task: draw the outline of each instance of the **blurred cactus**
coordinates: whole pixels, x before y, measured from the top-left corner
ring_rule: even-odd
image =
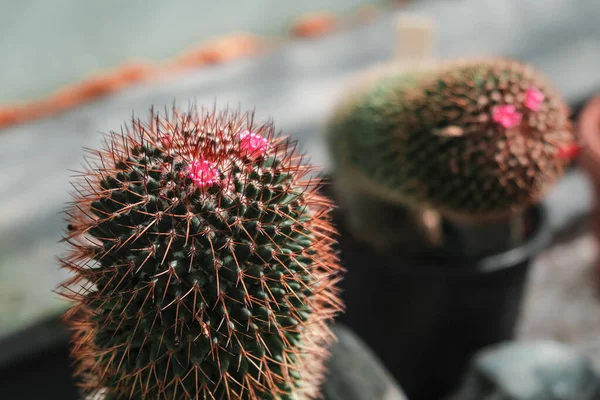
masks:
[[[75,275],[61,286],[61,293],[76,303],[65,317],[74,331],[73,355],[86,393],[111,399],[311,399],[317,397],[324,372],[323,362],[332,336],[326,324],[341,307],[335,286],[340,269],[332,248],[333,240],[328,214],[331,204],[317,193],[317,188],[306,175],[313,169],[304,163],[289,140],[275,135],[272,123],[255,126],[250,114],[208,112],[203,109],[163,117],[152,112],[148,124],[136,120],[122,133],[108,134],[103,150],[90,152],[94,159],[75,184],[74,202],[68,213],[70,254],[60,262]]]
[[[575,146],[567,105],[552,87],[529,66],[513,61],[498,59],[482,59],[467,61],[456,61],[418,70],[382,70],[364,81],[339,104],[328,127],[328,142],[334,165],[334,175],[345,197],[361,192],[387,201],[420,209],[434,209],[444,217],[471,220],[506,217],[538,201],[548,187],[562,175],[568,160],[569,149]]]

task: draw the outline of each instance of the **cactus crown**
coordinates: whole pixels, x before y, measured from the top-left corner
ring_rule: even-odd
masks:
[[[287,139],[275,135],[273,124],[255,125],[251,114],[194,110],[163,117],[152,112],[148,124],[135,119],[124,132],[107,134],[103,150],[92,151],[88,167],[75,183],[74,202],[67,212],[70,229],[66,237],[71,252],[60,262],[75,275],[62,285],[61,293],[76,302],[65,318],[74,330],[73,354],[85,391],[91,395],[102,393],[110,399],[291,399],[316,397],[324,371],[323,360],[331,334],[325,323],[341,308],[334,286],[340,269],[332,249],[332,229],[328,221],[329,202],[316,192],[317,188],[306,175],[313,170],[294,151],[294,145]]]
[[[355,174],[364,187],[392,200],[437,209],[443,214],[463,218],[476,218],[502,216],[538,201],[544,190],[562,174],[567,161],[563,155],[574,142],[566,104],[553,88],[530,67],[517,62],[500,59],[453,62],[422,71],[399,71],[383,74],[339,106],[329,127],[329,144],[337,173]]]

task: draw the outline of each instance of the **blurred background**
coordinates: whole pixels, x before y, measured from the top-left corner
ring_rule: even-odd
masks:
[[[158,0],[136,0],[124,2],[119,0],[90,1],[59,0],[50,2],[42,0],[14,1],[5,0],[0,3],[0,31],[3,39],[0,43],[0,54],[3,54],[0,100],[0,104],[32,100],[47,95],[64,86],[135,59],[164,62],[185,50],[228,34],[242,32],[263,36],[284,36],[294,21],[305,13],[326,11],[338,16],[352,14],[365,5],[388,5],[390,1],[347,0],[284,2],[273,0],[227,0],[216,2],[189,0],[177,0],[166,3]]]
[[[71,103],[72,110],[91,99],[100,101],[93,106],[71,113],[51,113],[45,119],[33,113],[26,125],[5,119],[8,126],[0,132],[3,141],[0,180],[2,184],[0,227],[0,337],[19,329],[41,317],[54,314],[61,302],[50,292],[59,276],[52,258],[60,253],[57,242],[62,231],[60,210],[68,195],[68,168],[76,169],[81,161],[83,144],[98,142],[97,133],[118,129],[134,109],[144,114],[154,100],[139,98],[137,90],[147,91],[152,98],[160,97],[156,104],[160,108],[176,100],[184,105],[205,95],[211,105],[216,97],[220,102],[248,100],[243,106],[252,108],[256,96],[247,92],[266,88],[269,96],[279,96],[290,83],[272,81],[258,59],[265,52],[272,60],[267,68],[280,68],[280,72],[287,72],[285,65],[277,65],[271,43],[289,40],[299,19],[316,12],[318,23],[325,11],[334,20],[360,15],[361,6],[376,4],[389,11],[390,3],[359,0],[331,1],[326,6],[315,0],[285,4],[279,1],[225,1],[218,3],[202,1],[178,0],[167,3],[155,1],[63,1],[0,1],[0,52],[3,56],[0,77],[0,120],[14,108],[30,108],[38,111],[61,101],[53,96],[57,93],[82,88],[80,101]],[[203,68],[202,49],[220,47],[226,52],[231,43],[218,41],[229,34],[253,37],[261,44],[251,63],[233,62],[224,69],[212,67],[197,71],[151,76],[147,84],[141,84],[132,92],[127,92],[126,85],[94,79],[138,60],[152,68],[169,70],[172,62],[190,49],[200,48],[200,54],[194,62]],[[122,107],[97,95],[106,93],[103,89],[84,91],[89,82],[109,87],[105,90],[134,96]],[[186,84],[188,78],[203,80],[199,91],[196,83]],[[22,180],[31,174],[39,176],[27,184]],[[282,58],[280,62],[293,64],[295,60]],[[236,77],[237,84],[226,83],[230,77]],[[54,126],[48,130],[39,127],[46,124]],[[274,112],[264,107],[265,116]],[[107,106],[112,110],[95,111]],[[312,56],[309,44],[306,56]],[[23,169],[26,158],[31,163]]]
[[[394,1],[340,0],[319,1],[237,0],[205,1],[184,0],[158,1],[0,0],[0,269],[0,372],[0,390],[9,387],[7,399],[32,398],[34,391],[17,398],[9,389],[35,390],[34,380],[48,393],[65,393],[54,373],[68,381],[68,363],[64,346],[65,334],[57,319],[67,306],[52,291],[65,276],[55,259],[65,248],[58,242],[64,229],[61,211],[69,198],[69,178],[80,166],[84,147],[98,146],[101,132],[116,130],[133,115],[144,117],[151,105],[161,109],[176,102],[185,107],[191,100],[200,104],[255,108],[259,119],[274,118],[277,127],[297,138],[314,163],[329,166],[321,135],[323,123],[348,78],[366,67],[391,59],[395,51],[395,17],[401,13],[424,15],[434,20],[437,55],[442,58],[481,54],[511,56],[534,64],[553,80],[572,106],[574,115],[600,88],[600,3],[596,0],[433,0]],[[582,233],[547,259],[566,258],[534,275],[524,320],[523,335],[561,337],[580,345],[583,350],[600,353],[600,312],[593,289],[588,284],[596,255],[595,241]],[[55,113],[52,104],[58,91],[81,87],[80,83],[136,60],[157,71],[187,51],[204,46],[231,34],[242,34],[260,45],[254,50],[233,52],[239,57],[201,55],[177,73],[150,73],[104,90],[88,91]],[[594,195],[588,177],[576,169],[570,173],[551,196],[558,210],[551,223],[567,230],[590,215]],[[564,264],[571,264],[566,275]]]

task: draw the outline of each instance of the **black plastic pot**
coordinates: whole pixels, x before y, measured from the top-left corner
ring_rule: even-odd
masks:
[[[81,400],[82,398],[77,387],[78,381],[72,376],[75,368],[69,355],[69,340],[67,332],[61,325],[59,319],[55,318],[42,321],[24,332],[19,332],[0,346],[0,349],[7,351],[6,357],[0,365],[0,396],[1,400],[42,399]],[[27,342],[31,349],[24,349]],[[12,348],[7,347],[12,344]]]
[[[342,263],[347,270],[342,286],[346,312],[338,319],[357,333],[375,352],[395,377],[410,400],[440,400],[458,385],[472,355],[485,346],[513,338],[516,322],[520,312],[524,288],[532,259],[547,245],[551,237],[546,210],[542,205],[527,212],[534,230],[523,245],[478,261],[462,262],[456,259],[411,259],[396,255],[380,255],[355,239],[344,229],[341,210],[334,211],[334,222],[340,233],[339,246]]]

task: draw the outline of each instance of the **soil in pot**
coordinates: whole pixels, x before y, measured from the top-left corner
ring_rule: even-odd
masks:
[[[544,207],[540,206],[527,211],[527,225],[535,227],[523,244],[476,261],[462,261],[456,258],[404,256],[400,253],[379,253],[355,238],[345,229],[343,210],[338,208],[334,213],[334,223],[340,232],[339,245],[341,260],[347,272],[341,285],[347,312],[338,319],[356,332],[374,351],[398,381],[411,400],[439,400],[456,388],[472,355],[483,347],[513,338],[515,326],[520,311],[524,286],[532,259],[549,240],[550,232]],[[330,195],[331,189],[327,186],[325,190]]]

